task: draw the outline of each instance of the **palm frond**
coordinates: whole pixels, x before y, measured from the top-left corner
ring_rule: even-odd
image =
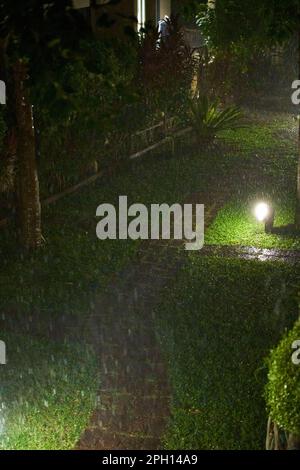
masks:
[[[243,112],[238,106],[230,106],[224,109],[221,108],[218,100],[212,101],[211,102],[207,96],[203,95],[192,101],[190,107],[192,124],[199,140],[204,139],[213,139],[221,131],[240,128],[245,126],[243,122]]]

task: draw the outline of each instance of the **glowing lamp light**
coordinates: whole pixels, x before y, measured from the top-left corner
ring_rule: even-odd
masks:
[[[271,206],[264,202],[259,202],[256,206],[254,211],[256,219],[260,222],[264,222],[265,224],[265,232],[267,233],[271,233],[273,229],[274,221],[274,210]]]
[[[257,205],[255,208],[255,215],[258,221],[260,222],[264,222],[268,217],[270,213],[270,209],[267,203],[262,202],[258,204]]]

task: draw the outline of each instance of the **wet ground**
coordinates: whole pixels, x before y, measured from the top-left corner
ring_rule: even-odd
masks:
[[[234,258],[247,260],[268,261],[280,261],[288,263],[296,264],[300,262],[300,252],[295,250],[288,250],[257,248],[253,247],[241,246],[227,246],[205,245],[199,254],[201,256],[213,256],[225,258]]]

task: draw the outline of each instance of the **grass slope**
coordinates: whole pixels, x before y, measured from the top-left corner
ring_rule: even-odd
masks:
[[[266,421],[265,403],[263,395],[267,372],[263,361],[270,348],[276,344],[286,326],[291,325],[297,316],[296,294],[299,281],[293,268],[278,264],[201,258],[193,255],[186,269],[181,272],[172,288],[167,290],[157,313],[157,331],[168,362],[173,393],[172,416],[169,429],[165,439],[165,448],[170,449],[262,449],[264,444]]]

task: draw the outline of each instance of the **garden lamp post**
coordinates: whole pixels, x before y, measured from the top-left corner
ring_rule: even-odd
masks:
[[[265,233],[269,234],[272,233],[273,228],[274,224],[274,219],[275,213],[274,208],[270,205],[264,202],[261,202],[256,205],[255,210],[255,215],[258,221],[260,222],[264,222],[265,224]]]

